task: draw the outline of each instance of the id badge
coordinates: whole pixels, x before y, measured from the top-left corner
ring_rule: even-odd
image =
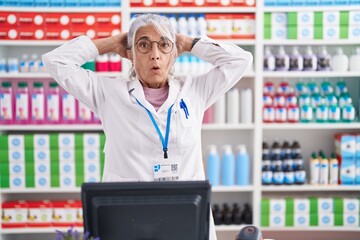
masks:
[[[173,161],[169,159],[162,159],[164,160],[156,161],[154,162],[153,169],[154,181],[175,181],[179,180],[179,161]]]

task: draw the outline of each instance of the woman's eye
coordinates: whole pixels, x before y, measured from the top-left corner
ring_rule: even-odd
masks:
[[[145,42],[141,42],[139,45],[143,48],[149,48],[149,43]]]
[[[171,45],[168,43],[162,43],[161,46],[163,48],[167,48]]]

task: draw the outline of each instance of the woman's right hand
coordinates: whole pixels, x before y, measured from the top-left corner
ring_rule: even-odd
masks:
[[[97,39],[93,40],[94,43],[98,50],[99,54],[100,55],[112,52],[119,54],[122,58],[127,58],[127,53],[126,55],[127,47],[127,38],[128,34],[129,33],[125,32],[110,37]]]

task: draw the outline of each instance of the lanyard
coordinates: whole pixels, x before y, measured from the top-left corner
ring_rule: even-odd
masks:
[[[167,149],[170,129],[171,115],[171,111],[174,104],[172,104],[168,110],[167,121],[165,136],[165,140],[164,138],[159,128],[159,127],[150,111],[138,101],[139,100],[135,98],[138,104],[146,110],[154,126],[161,140],[163,148],[164,156],[165,159],[169,158],[168,157],[168,153],[167,155],[168,147]]]

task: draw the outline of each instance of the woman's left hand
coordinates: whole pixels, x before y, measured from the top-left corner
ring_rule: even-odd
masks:
[[[178,56],[179,56],[184,52],[189,52],[191,51],[192,41],[193,43],[193,38],[180,34],[176,34],[176,46],[178,50]]]

